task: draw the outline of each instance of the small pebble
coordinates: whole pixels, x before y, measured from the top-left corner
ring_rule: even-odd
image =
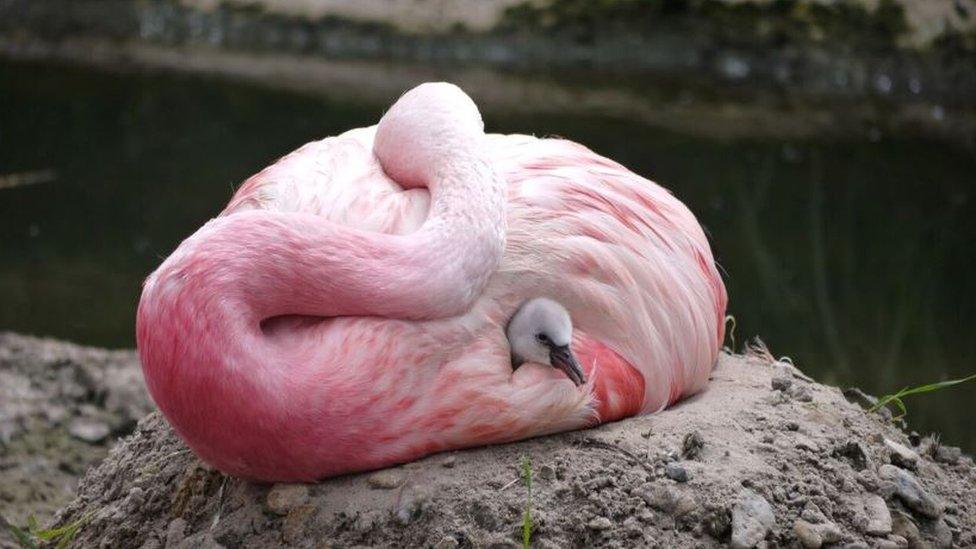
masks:
[[[556,475],[556,471],[554,467],[550,465],[546,464],[541,466],[539,472],[539,476],[544,480],[552,480]]]
[[[803,546],[807,549],[818,549],[826,544],[833,544],[839,541],[843,536],[840,530],[835,524],[828,522],[820,524],[813,524],[801,519],[794,522],[794,531]]]
[[[916,447],[920,445],[921,439],[919,433],[915,431],[911,431],[909,435],[909,440],[911,445]]]
[[[775,516],[770,505],[766,499],[751,490],[746,489],[741,492],[732,512],[732,524],[731,547],[738,549],[746,549],[754,547],[765,539],[768,532],[775,524]]]
[[[893,536],[897,536],[908,541],[906,543],[920,540],[920,533],[918,528],[914,521],[905,513],[896,510],[892,514],[892,532],[889,539]]]
[[[180,544],[185,538],[185,532],[187,524],[183,518],[176,518],[168,524],[166,535],[166,547],[174,547]]]
[[[813,524],[817,524],[826,522],[826,517],[818,506],[810,500],[805,505],[801,514],[801,518],[806,521]]]
[[[956,447],[939,445],[934,451],[934,457],[936,461],[948,464],[956,464],[960,459],[962,455],[960,448]]]
[[[292,544],[296,544],[304,537],[307,525],[315,513],[316,509],[313,505],[301,505],[288,512],[282,523],[281,531],[283,540],[287,543]]]
[[[893,484],[893,493],[910,509],[929,518],[937,518],[942,515],[944,509],[941,502],[927,493],[911,473],[892,465],[884,464],[879,469],[879,476],[884,480]]]
[[[398,523],[403,526],[408,525],[422,516],[427,506],[428,497],[427,494],[408,489],[400,496],[398,504],[395,510],[395,516]]]
[[[727,508],[715,508],[706,512],[702,520],[702,525],[704,532],[716,539],[721,540],[727,536],[731,529],[731,514]]]
[[[286,515],[293,509],[306,503],[308,499],[308,487],[303,484],[275,484],[268,493],[266,500],[267,508],[274,513],[281,515]]]
[[[401,472],[394,470],[381,470],[370,475],[367,480],[370,487],[378,489],[394,489],[402,485],[405,479]]]
[[[696,431],[686,434],[682,442],[682,447],[681,454],[684,459],[692,460],[697,459],[701,456],[702,451],[704,447],[704,440],[700,433]]]
[[[665,465],[665,473],[667,477],[680,483],[687,482],[690,478],[688,471],[682,466],[676,463],[672,462]]]
[[[454,537],[450,536],[444,536],[434,545],[434,549],[453,549],[459,547],[459,543]]]
[[[447,468],[453,468],[456,463],[456,456],[447,456],[441,463],[442,467]]]
[[[75,438],[90,443],[97,443],[102,441],[108,437],[111,431],[108,425],[101,421],[87,417],[79,417],[74,419],[69,423],[68,430],[69,434]]]
[[[895,441],[885,438],[884,443],[889,452],[889,456],[892,464],[906,469],[913,470],[917,468],[919,457],[917,453],[909,448]]]
[[[588,522],[587,527],[592,530],[599,531],[603,531],[612,528],[612,523],[609,519],[605,517],[600,516],[592,519]]]
[[[864,498],[864,507],[867,518],[867,523],[864,530],[867,534],[879,536],[883,536],[889,534],[892,530],[892,518],[890,512],[884,499],[877,495],[871,494]]]
[[[795,399],[801,402],[810,402],[814,399],[811,391],[809,387],[805,386],[798,386],[793,389],[792,394]]]
[[[793,383],[792,377],[781,376],[779,377],[773,377],[771,381],[772,389],[780,391],[785,391],[789,390]]]

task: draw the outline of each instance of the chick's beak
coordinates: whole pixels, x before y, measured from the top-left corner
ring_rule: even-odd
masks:
[[[568,345],[564,346],[554,346],[550,348],[550,365],[563,371],[575,385],[580,386],[586,383],[586,377],[579,363]]]

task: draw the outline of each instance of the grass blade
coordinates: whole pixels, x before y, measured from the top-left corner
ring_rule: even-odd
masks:
[[[906,387],[894,394],[889,395],[885,395],[878,399],[877,403],[870,408],[867,412],[874,412],[893,403],[897,406],[901,413],[893,419],[898,419],[907,415],[907,409],[902,399],[906,396],[936,391],[971,381],[976,380],[976,374],[963,378],[943,381],[914,387]]]

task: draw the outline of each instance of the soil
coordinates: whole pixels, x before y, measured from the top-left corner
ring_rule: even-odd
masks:
[[[634,418],[596,428],[510,444],[441,454],[386,470],[337,478],[310,485],[258,485],[226,477],[197,460],[158,413],[152,413],[81,480],[76,498],[57,514],[54,524],[83,521],[74,544],[80,547],[385,547],[518,547],[522,544],[524,510],[531,507],[532,545],[536,547],[821,547],[966,547],[976,545],[976,469],[971,458],[931,437],[907,434],[885,413],[868,413],[857,402],[869,403],[872,397],[850,390],[848,400],[839,389],[815,383],[792,366],[761,352],[747,356],[722,354],[706,391],[657,415]],[[49,397],[76,417],[82,413],[78,399],[43,389],[79,370],[96,380],[136,375],[133,353],[112,353],[8,335],[0,339],[0,374],[38,393],[32,404]],[[0,469],[0,482],[5,487],[24,481],[29,461],[3,461],[20,465]],[[141,382],[129,376],[124,401],[131,406]],[[21,413],[41,428],[53,430],[35,411]],[[526,459],[532,472],[530,499],[523,470]],[[44,463],[50,456],[20,453],[21,458]],[[38,346],[40,361],[27,360],[30,345]],[[0,547],[15,546],[11,538],[0,532]],[[8,418],[11,399],[6,392],[1,412]],[[122,413],[117,405],[105,406],[104,413]],[[128,419],[144,408],[127,408]],[[37,371],[51,381],[37,383]],[[40,508],[27,497],[20,504]]]
[[[8,333],[0,333],[0,516],[21,525],[31,514],[44,522],[73,498],[79,479],[89,467],[100,462],[117,439],[132,432],[138,420],[153,409],[142,381],[137,355],[132,351],[109,351]]]

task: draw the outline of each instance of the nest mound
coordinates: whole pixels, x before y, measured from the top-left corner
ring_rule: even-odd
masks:
[[[531,508],[531,544],[536,547],[753,546],[943,547],[976,545],[976,466],[956,449],[906,434],[883,414],[870,413],[846,399],[840,390],[813,382],[792,366],[762,358],[723,354],[706,391],[660,414],[621,421],[589,430],[544,437],[512,444],[445,453],[393,468],[306,484],[257,485],[225,476],[197,460],[158,413],[150,414],[81,480],[76,498],[58,513],[54,523],[65,525],[82,520],[75,542],[81,547],[316,547],[408,546],[415,547],[521,547],[525,508]],[[532,472],[531,498],[524,473],[527,465]],[[853,391],[847,396],[855,401],[871,398]]]

